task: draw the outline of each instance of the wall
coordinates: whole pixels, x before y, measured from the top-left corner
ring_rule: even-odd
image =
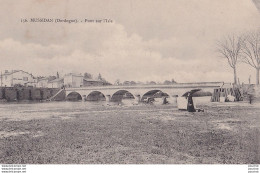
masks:
[[[68,74],[64,76],[64,85],[67,87],[76,87],[74,88],[82,87],[83,85],[83,76],[75,74]]]
[[[64,78],[64,85],[67,87],[72,87],[72,75],[65,75]]]
[[[82,87],[83,85],[83,76],[75,76],[77,75],[73,76],[72,81],[72,87]]]
[[[48,86],[48,79],[42,79],[44,80],[40,80],[37,84],[37,88],[38,87],[46,88],[45,87],[47,88]]]
[[[60,89],[56,88],[40,88],[24,87],[20,88],[8,87],[0,87],[0,100],[4,100],[12,102],[13,101],[22,101],[26,100],[37,101],[45,100],[51,97],[57,93]],[[55,99],[56,101],[60,101],[65,100],[65,92],[61,92]]]
[[[52,82],[48,83],[48,88],[61,88],[63,86],[63,82],[57,81],[56,82]]]

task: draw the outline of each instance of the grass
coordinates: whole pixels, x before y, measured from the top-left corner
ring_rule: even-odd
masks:
[[[195,113],[182,112],[172,108],[170,105],[164,106],[137,106],[117,108],[118,107],[103,107],[98,111],[93,110],[89,111],[83,111],[68,118],[63,118],[60,116],[53,116],[43,119],[35,119],[20,121],[0,120],[0,132],[4,132],[8,134],[0,136],[0,163],[7,164],[86,164],[195,164],[259,164],[259,121],[260,109],[255,107],[235,106],[221,105],[213,104],[213,106],[204,105],[205,112]],[[12,134],[16,133],[17,135],[7,135]]]

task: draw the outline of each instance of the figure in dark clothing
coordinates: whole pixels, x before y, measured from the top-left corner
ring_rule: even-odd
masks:
[[[166,98],[165,96],[163,99],[163,104],[168,104],[169,103]]]
[[[251,94],[249,94],[249,103],[252,104],[253,99],[253,95]]]
[[[188,99],[187,107],[187,111],[190,112],[196,112],[196,111],[194,107],[193,100],[191,95],[189,92],[188,96],[187,100]]]

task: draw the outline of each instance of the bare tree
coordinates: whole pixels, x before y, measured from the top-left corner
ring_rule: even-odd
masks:
[[[256,31],[258,32],[253,32],[249,34],[245,37],[245,40],[243,44],[242,49],[243,56],[241,57],[243,62],[251,66],[256,69],[256,84],[260,85],[259,84],[259,79],[260,61],[260,31]]]
[[[258,0],[253,0],[254,3],[259,11],[260,11],[260,1]]]
[[[223,41],[218,41],[218,45],[217,50],[221,55],[222,56],[226,58],[228,62],[230,67],[233,69],[234,77],[234,84],[237,84],[237,73],[236,69],[239,57],[241,53],[241,49],[243,41],[242,37],[236,37],[233,35],[234,36],[230,36],[226,37]]]

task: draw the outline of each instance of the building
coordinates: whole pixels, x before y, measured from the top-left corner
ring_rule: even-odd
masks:
[[[64,85],[64,78],[59,78],[49,81],[47,86],[49,87],[47,88],[62,88]]]
[[[38,79],[37,86],[38,87],[43,88],[47,88],[48,86],[49,78],[46,77]]]
[[[7,69],[4,74],[1,75],[1,82],[0,82],[2,87],[12,87],[18,85],[27,86],[31,86],[36,87],[37,81],[37,79],[31,74],[22,70],[13,70],[9,72]]]
[[[69,73],[70,74],[66,74],[64,77],[64,86],[69,88],[74,87],[72,88],[82,87],[83,85],[83,75],[79,74]]]
[[[55,76],[49,76],[47,77],[38,77],[37,80],[37,84],[36,86],[40,88],[48,88],[50,85],[50,88],[54,88],[51,86],[56,86],[56,84],[52,85],[53,83],[57,83],[57,81],[52,81],[58,78]],[[50,83],[51,81],[51,85]]]

